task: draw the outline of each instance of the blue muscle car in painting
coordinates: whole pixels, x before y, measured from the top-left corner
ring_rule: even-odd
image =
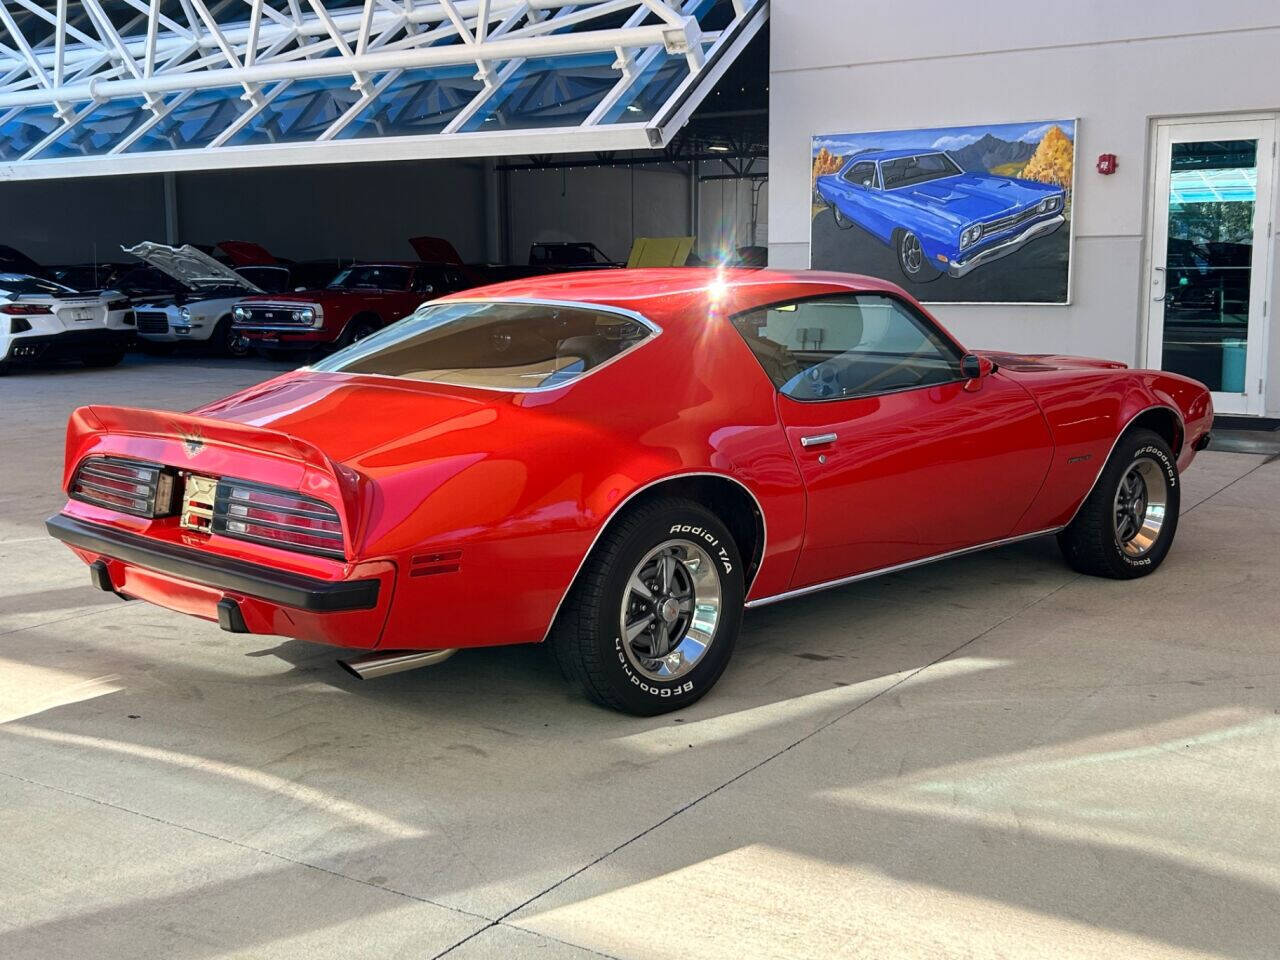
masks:
[[[1065,222],[1065,191],[1056,185],[978,172],[965,172],[946,151],[898,150],[870,150],[852,155],[837,172],[816,177],[816,192],[831,208],[837,226],[846,229],[856,224],[895,250],[901,271],[916,282],[932,280],[944,273],[960,278],[982,265],[1013,253],[1032,241],[1054,232]]]

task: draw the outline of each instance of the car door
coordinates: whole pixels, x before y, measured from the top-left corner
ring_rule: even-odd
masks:
[[[1040,489],[1051,463],[1052,439],[1039,407],[1022,386],[995,373],[969,380],[961,375],[960,350],[920,311],[902,299],[879,293],[819,297],[781,304],[735,317],[735,323],[779,389],[779,415],[807,490],[806,534],[791,587],[822,583],[998,540],[1009,535]]]

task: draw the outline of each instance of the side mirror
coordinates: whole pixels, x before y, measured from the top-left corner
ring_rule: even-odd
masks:
[[[988,358],[979,356],[975,354],[967,354],[961,360],[960,369],[962,377],[975,387],[981,379],[993,373],[996,368],[995,363]]]

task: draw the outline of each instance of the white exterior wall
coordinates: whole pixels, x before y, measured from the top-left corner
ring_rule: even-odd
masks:
[[[964,343],[1029,352],[1068,352],[1145,363],[1145,238],[1148,215],[1152,118],[1280,110],[1280,4],[1273,0],[1169,0],[1117,3],[1112,0],[1080,0],[1071,4],[1001,0],[965,5],[949,0],[921,0],[909,6],[846,0],[772,0],[770,84],[770,260],[775,267],[809,266],[811,139],[812,135],[1078,117],[1072,295],[1070,306],[941,305],[930,308]],[[1271,309],[1267,414],[1280,416],[1280,325]],[[1094,172],[1096,157],[1104,152],[1118,155],[1118,173],[1105,177]],[[1280,297],[1280,271],[1272,271],[1269,300]],[[1280,238],[1273,233],[1273,261]]]

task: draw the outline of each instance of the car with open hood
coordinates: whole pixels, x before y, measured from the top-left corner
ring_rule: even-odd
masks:
[[[189,244],[176,247],[149,241],[121,249],[172,279],[177,286],[176,292],[136,296],[138,338],[153,344],[201,343],[225,355],[242,356],[246,350],[232,333],[232,309],[241,298],[262,292],[258,286],[229,266]]]
[[[355,263],[339,271],[323,288],[287,293],[245,297],[234,307],[234,334],[245,349],[252,348],[269,357],[304,356],[347,346],[412,313],[422,302],[473,286],[462,269],[455,264],[388,261]]]
[[[528,279],[444,298],[326,359],[183,414],[94,404],[75,411],[69,424],[63,485],[70,499],[47,528],[89,564],[95,586],[209,620],[234,633],[283,635],[348,648],[347,668],[366,677],[438,662],[457,650],[497,644],[548,643],[566,674],[596,701],[631,713],[654,714],[688,705],[710,690],[730,661],[743,610],[982,549],[1055,533],[1071,566],[1117,580],[1145,576],[1161,566],[1177,531],[1182,473],[1208,442],[1213,410],[1206,386],[1183,376],[1096,359],[967,350],[903,290],[877,279],[832,273],[680,268],[589,272]]]
[[[0,272],[0,374],[17,364],[56,359],[80,360],[87,366],[113,366],[121,362],[134,337],[135,319],[130,300],[118,292],[81,293],[48,279],[21,273]]]

